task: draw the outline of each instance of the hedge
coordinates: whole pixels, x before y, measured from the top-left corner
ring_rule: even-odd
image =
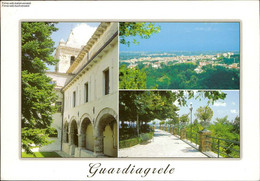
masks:
[[[119,148],[124,148],[131,147],[138,144],[149,140],[153,138],[153,134],[155,133],[151,132],[150,133],[146,133],[140,134],[140,137],[132,138],[127,140],[119,141]]]

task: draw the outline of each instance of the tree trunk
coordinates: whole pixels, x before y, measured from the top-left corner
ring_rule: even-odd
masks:
[[[137,135],[139,138],[139,133],[140,129],[139,131],[140,127],[139,120],[139,115],[137,113],[137,121],[136,125],[137,131]]]

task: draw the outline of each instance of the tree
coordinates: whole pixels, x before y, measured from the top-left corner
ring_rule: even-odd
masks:
[[[173,123],[174,125],[178,125],[180,121],[180,119],[177,115],[174,119],[173,117]]]
[[[229,116],[226,116],[222,118],[216,118],[217,123],[224,124],[222,125],[226,124],[229,124],[228,117]]]
[[[159,123],[160,125],[164,125],[165,123],[165,121],[160,121]]]
[[[240,118],[238,115],[233,122],[232,125],[233,123],[233,131],[238,134],[240,134]]]
[[[126,66],[125,65],[121,65],[119,69],[119,88],[122,89],[146,89],[146,73],[143,71],[145,70],[141,70],[137,67],[138,68],[126,68]]]
[[[204,127],[208,127],[207,126],[209,123],[213,116],[213,110],[208,106],[204,106],[206,107],[201,107],[197,109],[195,115],[196,115],[198,119],[202,121],[201,123]]]
[[[121,91],[119,95],[119,112],[120,118],[119,118],[122,123],[125,121],[129,121],[136,122],[137,128],[137,133],[139,133],[139,128],[140,123],[146,123],[151,121],[155,119],[164,120],[168,118],[176,117],[175,116],[176,112],[178,109],[172,102],[174,98],[171,93],[170,91]]]
[[[22,130],[22,148],[28,153],[32,153],[31,149],[35,147],[42,146],[50,143],[48,140],[48,135],[53,133],[53,129],[51,127],[52,119],[52,115],[56,110],[54,104],[57,98],[54,90],[54,86],[49,83],[52,80],[43,73],[47,70],[46,64],[54,65],[58,62],[51,55],[54,50],[54,43],[50,37],[51,33],[57,30],[54,23],[36,22],[23,22],[21,26],[22,38],[22,71],[21,75],[22,93],[22,124],[21,122]]]
[[[199,83],[201,88],[202,87],[206,89],[208,88],[213,89],[239,89],[240,85],[240,70],[238,69],[231,69],[220,66],[216,66],[208,65],[202,68],[204,71],[200,74],[199,79]]]
[[[141,38],[146,39],[150,38],[152,34],[157,33],[160,31],[160,27],[155,25],[154,23],[150,23],[130,22],[120,22],[119,25],[119,29],[120,43],[123,44],[130,46],[130,41],[125,39],[128,37],[133,37],[138,36]],[[133,38],[132,43],[136,44],[140,44],[139,43],[135,38],[134,40]]]
[[[217,121],[210,125],[208,129],[212,132],[212,136],[215,137],[221,138],[227,140],[235,141],[236,142],[231,142],[222,140],[220,144],[223,145],[219,148],[220,150],[220,152],[227,154],[225,155],[220,154],[225,157],[228,155],[229,155],[233,157],[239,157],[239,153],[234,150],[240,150],[240,146],[239,143],[234,143],[240,141],[240,136],[239,132],[235,131],[236,129],[234,122],[239,122],[239,117],[236,117],[234,121],[232,122],[228,120],[228,116],[227,116],[220,118],[216,118]],[[218,145],[212,145],[215,150],[218,149],[217,146]]]
[[[189,114],[185,114],[180,117],[180,121],[184,126],[189,120]]]
[[[178,117],[178,113],[179,108],[172,103],[177,102],[181,105],[186,105],[187,100],[195,96],[193,91],[120,91],[119,96],[119,113],[120,117],[119,118],[123,126],[125,121],[136,122],[137,129],[137,133],[139,133],[139,123],[146,123],[156,119],[162,120],[171,119],[175,120],[179,123]],[[225,94],[221,92],[217,91],[203,91],[198,93],[196,98],[200,98],[200,96],[204,96],[209,99],[209,103],[219,99],[225,99]],[[188,116],[185,117],[188,119]]]

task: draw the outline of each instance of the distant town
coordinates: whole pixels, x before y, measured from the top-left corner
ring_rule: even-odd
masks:
[[[125,60],[120,60],[121,65],[122,64],[127,64],[128,69],[129,68],[133,68],[137,66],[141,63],[146,68],[150,66],[153,68],[159,68],[164,65],[170,66],[175,64],[184,63],[193,63],[199,65],[193,70],[198,74],[202,72],[203,72],[202,67],[207,65],[218,66],[222,66],[226,68],[233,69],[239,69],[240,65],[239,64],[239,54],[235,54],[235,56],[233,52],[228,52],[224,53],[219,53],[212,55],[189,55],[190,56],[182,55],[181,56],[171,55],[171,56],[166,53],[158,54],[157,53],[155,57],[153,53],[147,56],[148,57],[133,58]],[[228,61],[228,63],[225,62]]]

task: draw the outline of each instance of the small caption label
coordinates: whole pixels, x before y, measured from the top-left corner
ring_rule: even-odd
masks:
[[[2,7],[30,7],[31,3],[32,2],[2,2]]]

